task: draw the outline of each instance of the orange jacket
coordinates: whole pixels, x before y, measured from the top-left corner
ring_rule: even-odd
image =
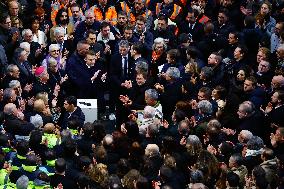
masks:
[[[103,16],[103,12],[100,7],[99,7],[95,5],[90,8],[91,9],[93,9],[95,16],[96,20],[101,22],[105,20],[106,21],[110,22],[112,25],[116,25],[117,21],[117,13],[114,6],[109,6],[107,9],[107,10]]]
[[[172,20],[176,20],[175,19],[179,14],[182,10],[183,9],[179,6],[175,4],[174,5],[174,9],[172,14],[169,18]],[[157,3],[156,8],[156,15],[160,15],[159,14],[161,10],[162,3]]]
[[[120,1],[122,11],[125,11],[127,13],[129,22],[130,22],[130,24],[134,25],[136,21],[136,17],[135,16],[131,11],[131,10],[125,1],[121,2]],[[152,12],[150,10],[146,9],[145,13],[144,13],[141,15],[147,19],[149,15],[150,17],[152,14]]]
[[[56,24],[57,24],[55,20],[57,14],[59,9],[64,8],[64,6],[66,5],[62,4],[58,7],[52,6],[51,9],[52,7],[51,14],[51,20],[54,27]],[[68,7],[67,11],[68,9],[68,17],[71,17],[72,15],[72,13],[70,7]],[[82,12],[81,8],[80,11],[81,12]]]

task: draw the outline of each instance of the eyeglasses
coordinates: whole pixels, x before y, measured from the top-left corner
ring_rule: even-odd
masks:
[[[53,50],[50,52],[59,52],[59,50]]]

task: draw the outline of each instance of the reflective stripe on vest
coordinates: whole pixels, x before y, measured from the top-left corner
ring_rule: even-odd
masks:
[[[156,8],[156,15],[158,15],[160,11],[161,6],[162,4],[161,3],[157,3]]]
[[[171,19],[173,20],[177,17],[181,10],[181,7],[175,4],[174,5],[174,10],[170,18]]]
[[[150,3],[150,0],[146,0],[145,7],[146,5],[147,9]]]
[[[5,169],[1,169],[0,172],[0,185],[2,185],[7,184],[9,179],[9,175],[7,171]]]
[[[121,7],[122,11],[126,12],[129,20],[130,18],[130,9],[125,1],[121,2]]]

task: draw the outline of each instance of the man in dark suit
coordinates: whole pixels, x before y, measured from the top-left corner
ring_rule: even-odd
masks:
[[[17,109],[16,105],[12,103],[7,103],[4,108],[5,118],[5,122],[4,127],[6,132],[7,132],[13,136],[17,135],[24,136],[29,136],[30,132],[35,129],[33,125],[33,124],[23,120],[23,118],[24,114]]]
[[[79,88],[85,81],[76,73],[80,72],[83,73],[84,68],[83,68],[85,65],[85,57],[90,47],[90,45],[86,42],[88,41],[79,41],[77,45],[77,48],[75,52],[71,55],[66,64],[66,68],[65,70],[68,76],[68,81],[71,86],[67,92],[68,94],[77,96],[79,93],[80,92],[76,89]]]
[[[63,56],[70,57],[70,56],[74,51],[75,49],[73,44],[73,40],[71,39],[64,40],[64,28],[60,27],[56,27],[54,31],[55,41],[54,41],[51,43],[58,44],[60,48],[60,52],[62,55]]]
[[[124,40],[121,40],[119,44],[119,54],[114,54],[111,60],[110,71],[110,85],[111,89],[110,106],[110,111],[114,113],[115,106],[116,106],[120,103],[118,98],[119,96],[120,95],[124,93],[125,89],[129,88],[131,84],[131,82],[134,78],[134,66],[133,61],[129,53],[129,49],[130,49],[128,41]]]
[[[275,92],[274,92],[272,96],[271,95],[271,100],[268,104],[265,110],[266,116],[267,116],[270,123],[275,124],[280,127],[283,127],[284,125],[284,92],[283,90],[279,90]]]
[[[198,16],[199,15],[197,10],[189,8],[185,21],[181,23],[180,30],[178,30],[182,33],[185,33],[191,36],[194,42],[199,42],[204,35],[204,28],[202,24],[198,22],[197,18]]]
[[[40,66],[40,64],[42,60],[44,55],[43,48],[38,42],[34,42],[32,37],[33,35],[31,30],[29,29],[24,29],[22,32],[23,42],[28,42],[30,45],[30,52],[28,57],[28,61],[29,61],[31,65],[35,65]]]
[[[99,114],[104,113],[105,109],[104,96],[105,87],[106,75],[107,75],[106,68],[104,68],[102,61],[98,61],[99,55],[95,52],[91,50],[89,50],[86,54],[86,56],[84,60],[86,62],[83,64],[74,64],[71,66],[72,72],[72,77],[73,77],[77,78],[77,82],[81,84],[77,86],[78,94],[77,92],[77,97],[83,99],[96,99],[98,100],[98,104]]]
[[[133,65],[135,66],[137,62],[147,62],[148,64],[148,61],[144,58],[142,54],[143,54],[143,44],[140,42],[136,42],[131,46],[130,50],[130,54],[133,59]]]
[[[31,66],[29,62],[27,61],[28,55],[29,53],[23,49],[21,48],[17,48],[14,53],[14,57],[13,58],[12,63],[18,66],[20,73],[20,78],[19,78],[22,85],[23,86],[24,86],[28,83],[33,79],[33,76]]]

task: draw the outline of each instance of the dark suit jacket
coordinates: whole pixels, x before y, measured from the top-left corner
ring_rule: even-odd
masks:
[[[183,23],[182,21],[179,32],[182,33],[190,34],[192,37],[193,41],[198,42],[201,40],[204,35],[204,28],[202,24],[198,22],[195,23],[194,27],[189,27],[189,23],[185,21]]]
[[[284,124],[284,105],[283,105],[279,107],[275,109],[275,107],[268,115],[268,119],[270,123],[274,123],[280,126],[283,126]]]
[[[39,66],[42,64],[40,64],[44,58],[44,56],[43,56],[45,53],[43,49],[42,52],[39,56],[36,57],[35,54],[37,50],[41,48],[41,45],[37,42],[31,42],[30,45],[30,53],[28,57],[28,61],[32,64],[30,65],[35,65]]]
[[[19,119],[13,115],[6,115],[5,118],[5,125],[4,123],[5,130],[13,136],[16,135],[24,136],[28,136],[30,133],[34,128],[33,124],[29,123],[30,122],[23,121]]]
[[[128,56],[128,77],[126,77],[123,75],[122,64],[122,56],[119,54],[115,54],[111,59],[110,70],[110,74],[111,84],[116,87],[120,87],[122,82],[123,83],[126,80],[132,80],[134,79],[135,71],[135,65],[133,64],[133,60],[130,55],[129,53]]]
[[[75,48],[74,44],[72,40],[64,40],[62,48],[61,46],[60,49],[61,53],[63,53],[66,49],[69,53],[67,57],[68,58],[72,55],[75,50]],[[55,41],[53,41],[52,44],[59,44]]]
[[[33,80],[33,76],[30,63],[27,61],[22,63],[22,64],[15,60],[13,60],[12,63],[18,66],[18,67],[20,71],[20,77],[19,81],[20,81],[22,86],[24,86],[28,83],[29,83]]]

